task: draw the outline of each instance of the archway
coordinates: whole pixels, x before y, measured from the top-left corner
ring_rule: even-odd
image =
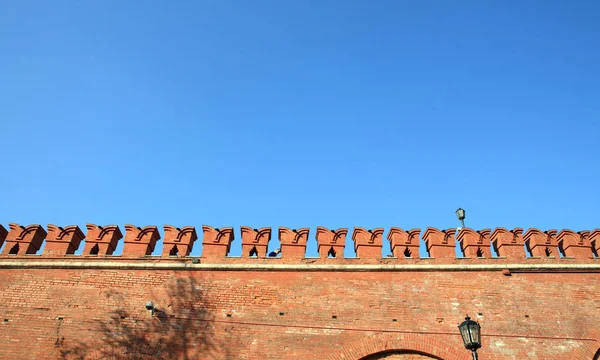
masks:
[[[464,350],[459,336],[455,339],[448,337],[446,342],[433,335],[413,333],[404,333],[402,334],[393,334],[377,335],[363,338],[363,340],[351,343],[340,351],[330,356],[329,360],[377,360],[381,359],[390,360],[429,360],[433,359],[444,360],[470,360],[471,356],[470,352]]]
[[[439,358],[434,356],[427,355],[414,351],[391,351],[389,352],[385,352],[369,355],[360,360],[430,360],[434,359],[443,360]]]

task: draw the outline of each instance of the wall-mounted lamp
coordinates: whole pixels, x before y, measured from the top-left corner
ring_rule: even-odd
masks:
[[[458,326],[459,330],[464,342],[465,348],[472,351],[472,355],[474,360],[478,360],[477,349],[481,348],[481,337],[480,326],[478,322],[474,321],[467,315],[464,321]]]
[[[151,315],[153,316],[156,309],[152,301],[148,301],[145,306],[148,311],[150,311]]]

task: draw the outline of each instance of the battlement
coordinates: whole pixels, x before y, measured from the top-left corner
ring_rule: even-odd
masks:
[[[348,360],[394,358],[427,358],[465,360],[472,357],[465,349],[457,326],[467,313],[482,325],[482,348],[478,350],[482,359],[593,359],[600,353],[600,315],[598,311],[600,280],[600,229],[589,231],[522,229],[476,229],[325,227],[300,228],[181,226],[95,225],[19,225],[0,226],[0,270],[0,301],[3,305],[1,359],[99,359],[103,358],[236,359],[310,359],[315,358]]]
[[[468,228],[442,230],[430,227],[423,232],[419,229],[404,230],[394,226],[387,231],[386,245],[383,240],[386,230],[382,228],[368,229],[354,226],[351,236],[357,257],[343,258],[348,228],[333,230],[320,226],[316,228],[314,237],[317,243],[318,257],[306,257],[306,247],[311,232],[309,228],[293,229],[279,227],[278,235],[281,245],[281,252],[275,256],[269,256],[268,247],[271,237],[271,227],[257,229],[242,225],[241,257],[229,256],[234,236],[234,228],[216,228],[206,225],[202,226],[202,254],[198,257],[189,257],[198,237],[195,226],[176,227],[165,224],[162,255],[150,256],[161,236],[156,226],[140,227],[128,224],[124,226],[125,232],[124,237],[119,226],[87,224],[86,234],[76,225],[62,227],[50,224],[47,229],[37,224],[25,226],[11,223],[8,231],[0,224],[0,246],[6,242],[0,258],[31,258],[83,260],[106,259],[135,259],[179,261],[191,260],[195,263],[212,264],[354,264],[459,264],[546,263],[585,263],[600,264],[600,228],[592,231],[552,230],[544,231],[534,228],[524,231],[521,227],[510,230],[502,228],[476,230]],[[123,250],[121,256],[112,255],[122,240]],[[428,257],[421,257],[419,249],[422,243],[427,250]],[[74,255],[84,239],[86,244],[81,255]],[[392,254],[382,257],[382,246],[388,246]],[[46,244],[40,254],[36,255],[45,239]],[[457,253],[457,243],[460,249]]]

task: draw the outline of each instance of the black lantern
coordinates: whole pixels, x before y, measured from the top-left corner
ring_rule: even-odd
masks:
[[[465,210],[461,208],[458,208],[456,211],[457,218],[460,220],[463,228],[465,227],[464,223],[465,215]]]
[[[480,348],[481,346],[480,326],[478,322],[474,321],[467,315],[465,319],[458,327],[460,332],[466,349],[467,349],[472,351],[473,359],[477,360],[478,358],[476,350]]]

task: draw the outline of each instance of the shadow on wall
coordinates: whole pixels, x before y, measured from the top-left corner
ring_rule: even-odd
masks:
[[[77,332],[57,337],[57,345],[62,359],[195,359],[199,357],[234,359],[236,355],[227,353],[233,351],[229,346],[218,346],[215,336],[214,312],[206,298],[206,291],[208,284],[192,279],[172,278],[166,282],[166,286],[151,289],[154,304],[156,309],[153,314],[143,308],[145,300],[125,290],[108,290],[98,302],[112,309],[105,313],[98,313],[102,320],[92,320],[92,325],[81,329]]]

